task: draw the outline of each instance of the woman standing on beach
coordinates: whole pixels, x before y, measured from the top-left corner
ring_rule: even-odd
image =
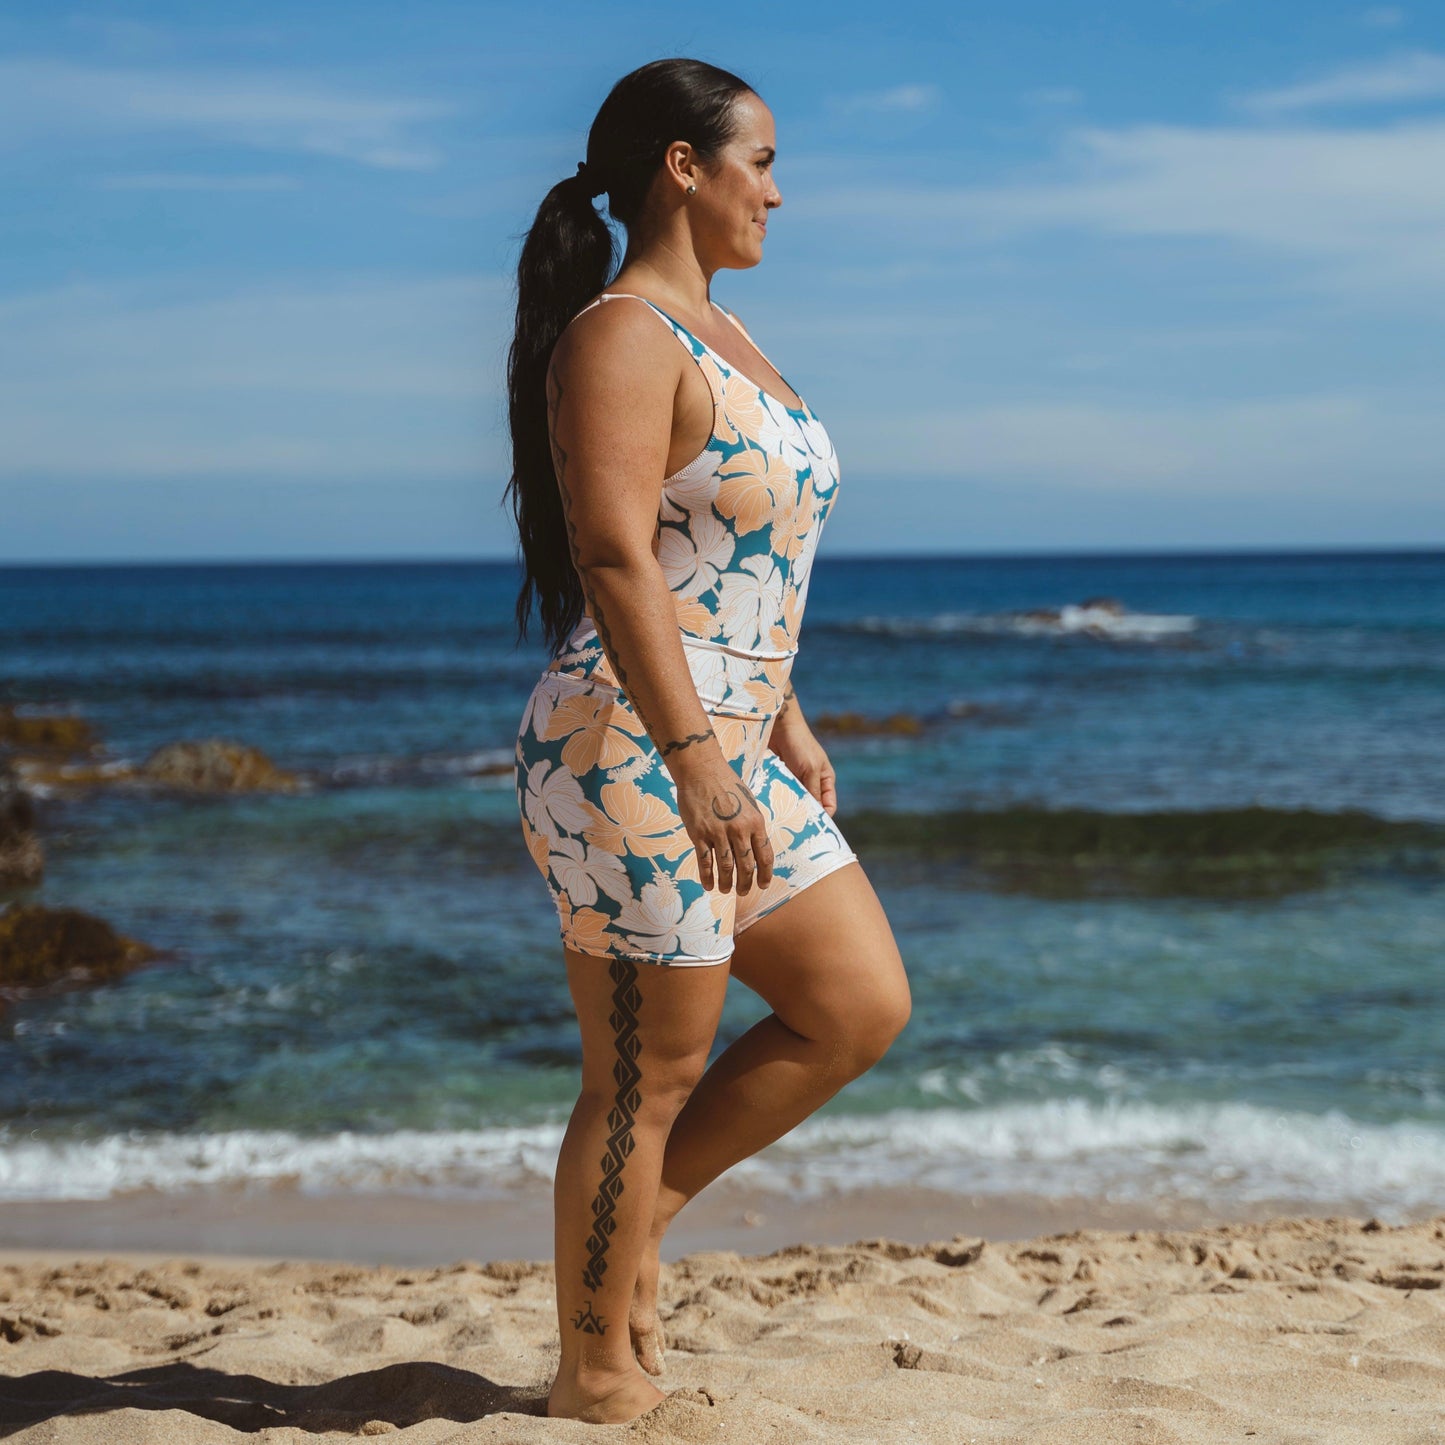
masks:
[[[560,1151],[555,1182],[556,1278],[561,1354],[547,1413],[601,1423],[631,1420],[666,1398],[639,1370],[661,1374],[663,1341],[656,1315],[660,1239],[679,1209],[726,1169],[781,1137],[882,1056],[910,1016],[909,986],[888,922],[863,869],[834,822],[834,770],[806,722],[789,680],[818,536],[837,491],[837,459],[822,423],[709,291],[713,273],[759,263],[769,214],[778,206],[773,115],[738,76],[699,61],[667,58],[638,68],[615,84],[592,124],[584,163],[546,195],[523,244],[508,374],[514,470],[509,484],[526,576],[516,609],[522,637],[536,602],[551,653],[518,730],[516,778],[524,838],[555,900],[582,1043],[582,1087]],[[773,1007],[704,1072],[731,972]],[[612,234],[594,204],[601,193],[628,240],[615,277]]]

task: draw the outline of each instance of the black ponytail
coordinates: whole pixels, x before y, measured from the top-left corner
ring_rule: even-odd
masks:
[[[597,210],[594,197],[606,192],[610,214],[627,228],[636,224],[669,144],[686,139],[703,160],[709,159],[733,136],[733,103],[752,88],[734,74],[700,61],[679,58],[653,61],[621,78],[612,88],[590,127],[585,162],[547,192],[524,239],[517,274],[516,325],[506,364],[513,471],[506,490],[516,519],[524,579],[515,608],[519,642],[526,637],[535,600],[549,649],[555,654],[582,617],[584,598],[571,558],[548,434],[545,377],[558,336],[585,302],[607,287],[616,263],[614,234]]]

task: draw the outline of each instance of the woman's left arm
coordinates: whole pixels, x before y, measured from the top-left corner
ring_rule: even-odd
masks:
[[[836,812],[836,775],[828,756],[804,718],[790,680],[784,695],[784,704],[774,720],[769,747],[822,805],[825,812],[831,816]]]

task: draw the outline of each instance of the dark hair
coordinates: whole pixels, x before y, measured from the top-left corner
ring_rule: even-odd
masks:
[[[565,326],[588,299],[605,289],[614,272],[614,235],[595,207],[593,196],[605,190],[610,214],[628,228],[636,223],[669,144],[684,138],[706,162],[735,134],[734,103],[753,88],[734,74],[699,60],[672,58],[650,62],[624,76],[611,89],[589,129],[585,165],[548,190],[523,241],[517,276],[516,324],[506,363],[513,470],[507,488],[516,520],[525,577],[516,604],[517,642],[525,638],[535,599],[547,642],[554,654],[583,616],[583,593],[572,560],[549,440],[545,380],[553,349]]]

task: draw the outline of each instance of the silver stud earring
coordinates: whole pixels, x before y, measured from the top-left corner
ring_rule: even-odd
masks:
[[[686,193],[690,195],[696,193],[697,188],[695,184],[689,184],[686,188]]]

